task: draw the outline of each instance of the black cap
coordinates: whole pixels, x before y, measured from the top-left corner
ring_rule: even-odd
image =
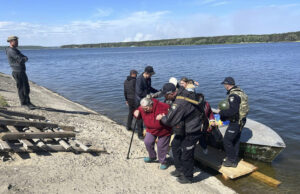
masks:
[[[231,77],[226,77],[222,83],[221,84],[235,85],[235,82],[233,78]]]
[[[172,93],[176,91],[176,88],[174,84],[170,83],[167,83],[163,86],[161,94],[164,95]]]
[[[137,71],[133,69],[133,70],[130,71],[130,75],[137,74],[139,73]]]
[[[152,66],[147,66],[144,71],[145,72],[149,74],[153,74],[151,75],[155,74],[155,73]]]

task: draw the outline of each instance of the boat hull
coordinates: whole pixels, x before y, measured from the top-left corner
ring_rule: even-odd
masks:
[[[274,130],[267,126],[263,124],[247,118],[246,124],[241,132],[240,145],[240,151],[239,153],[241,157],[245,157],[266,162],[272,162],[280,153],[286,146],[282,139]],[[224,138],[225,133],[227,129],[228,125],[222,125],[218,127]],[[216,120],[218,124],[218,122],[220,121]],[[219,115],[214,115],[217,116]]]
[[[239,153],[242,158],[249,158],[265,162],[272,162],[279,154],[284,148],[285,147],[273,147],[269,146],[259,145],[244,143],[240,143],[240,151]]]

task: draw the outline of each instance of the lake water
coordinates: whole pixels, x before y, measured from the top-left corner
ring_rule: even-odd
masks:
[[[282,185],[276,189],[267,186],[249,177],[242,178],[236,181],[223,182],[239,192],[245,193],[262,192],[268,193],[281,192],[287,192],[294,193],[299,192],[300,166],[300,133],[299,129],[300,125],[300,43],[270,43],[265,44],[210,45],[198,46],[145,47],[121,48],[75,49],[29,50],[22,51],[29,59],[27,66],[27,71],[29,79],[58,93],[74,101],[84,105],[98,112],[106,115],[121,124],[125,124],[127,116],[127,110],[123,94],[123,83],[129,73],[130,69],[136,69],[141,74],[147,64],[152,65],[156,73],[152,79],[153,87],[159,89],[172,76],[178,78],[185,76],[196,80],[201,84],[196,90],[205,94],[206,98],[215,108],[219,101],[225,98],[226,92],[220,82],[227,76],[233,76],[238,84],[248,93],[251,110],[248,117],[252,119],[265,124],[275,130],[285,141],[287,148],[270,164],[254,162],[260,167],[260,171],[281,181]],[[0,53],[0,72],[11,74],[4,51]]]

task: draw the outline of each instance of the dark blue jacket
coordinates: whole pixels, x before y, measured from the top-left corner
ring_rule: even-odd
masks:
[[[136,79],[135,77],[127,76],[127,78],[124,83],[124,94],[126,101],[130,100],[135,101],[135,93]]]
[[[196,107],[191,103],[185,100],[181,99],[177,99],[171,104],[171,108],[170,108],[168,113],[166,116],[162,117],[161,122],[164,124],[173,128],[175,134],[179,135],[183,135],[183,133],[188,134],[198,132],[200,132],[201,129],[202,119],[199,115],[200,113]],[[180,87],[177,93],[177,96],[190,97],[190,93],[186,90],[184,88]],[[183,132],[178,131],[178,134],[176,131],[176,125],[184,125],[183,128],[179,129],[180,130],[184,130]]]
[[[147,79],[144,78],[143,73],[141,75],[137,77],[136,82],[135,93],[135,97],[137,105],[139,105],[142,98],[146,97],[147,94],[154,93],[158,92],[159,91],[151,87],[151,78]]]

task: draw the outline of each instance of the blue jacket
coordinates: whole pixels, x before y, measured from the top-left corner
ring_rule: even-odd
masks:
[[[136,82],[135,93],[135,97],[137,105],[139,105],[142,98],[146,97],[147,94],[154,93],[158,92],[159,91],[151,87],[151,78],[147,79],[144,78],[143,73],[137,77]]]

